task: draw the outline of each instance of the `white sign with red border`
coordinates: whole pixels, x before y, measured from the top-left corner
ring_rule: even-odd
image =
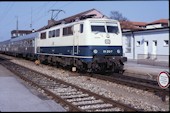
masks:
[[[167,88],[168,88],[169,84],[169,72],[163,71],[162,73],[161,71],[157,78],[157,81],[160,87],[164,89]]]

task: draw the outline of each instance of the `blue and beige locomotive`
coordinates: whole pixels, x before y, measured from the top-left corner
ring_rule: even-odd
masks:
[[[66,23],[62,22],[57,25],[48,28],[43,30],[26,35],[22,36],[0,43],[0,51],[17,56],[22,56],[34,60],[38,60],[41,62],[46,62],[54,65],[66,67],[76,67],[79,71],[96,72],[123,72],[123,65],[124,67],[123,61],[122,38],[122,34],[119,22],[115,20],[111,19],[99,18],[86,18],[88,19],[79,20],[72,22]]]

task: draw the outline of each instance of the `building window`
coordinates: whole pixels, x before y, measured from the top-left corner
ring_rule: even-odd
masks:
[[[44,32],[40,34],[40,39],[46,39],[46,32]]]
[[[137,41],[137,42],[136,46],[140,46],[140,41]]]
[[[146,45],[147,47],[148,45],[148,41],[145,41]]]
[[[157,46],[157,41],[155,40],[153,40],[153,45],[156,46]]]
[[[169,40],[164,40],[164,46],[169,46]]]
[[[126,47],[126,53],[131,53],[131,37],[129,36],[126,37],[126,43],[125,41]]]
[[[73,35],[72,26],[64,28],[63,29],[63,36]]]

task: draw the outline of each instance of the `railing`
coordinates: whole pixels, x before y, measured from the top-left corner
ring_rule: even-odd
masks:
[[[158,66],[162,66],[169,67],[169,55],[161,55],[147,54],[138,54],[137,59],[137,63],[140,64],[144,64]]]

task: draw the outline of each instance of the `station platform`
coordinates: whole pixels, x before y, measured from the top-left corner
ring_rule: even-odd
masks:
[[[0,66],[0,112],[64,112],[66,111],[63,107],[52,100],[50,100],[41,94],[36,91],[35,89],[31,89],[31,87],[29,87],[23,84],[21,80],[13,76],[16,76],[1,65]]]
[[[148,65],[136,63],[138,62],[135,60],[128,60],[128,61],[124,63],[124,65],[125,73],[129,73],[136,74],[136,76],[140,77],[141,75],[143,79],[144,78],[148,79],[148,78],[156,80],[158,75],[159,75],[160,72],[165,71],[169,72],[169,67],[162,66],[158,66]]]

